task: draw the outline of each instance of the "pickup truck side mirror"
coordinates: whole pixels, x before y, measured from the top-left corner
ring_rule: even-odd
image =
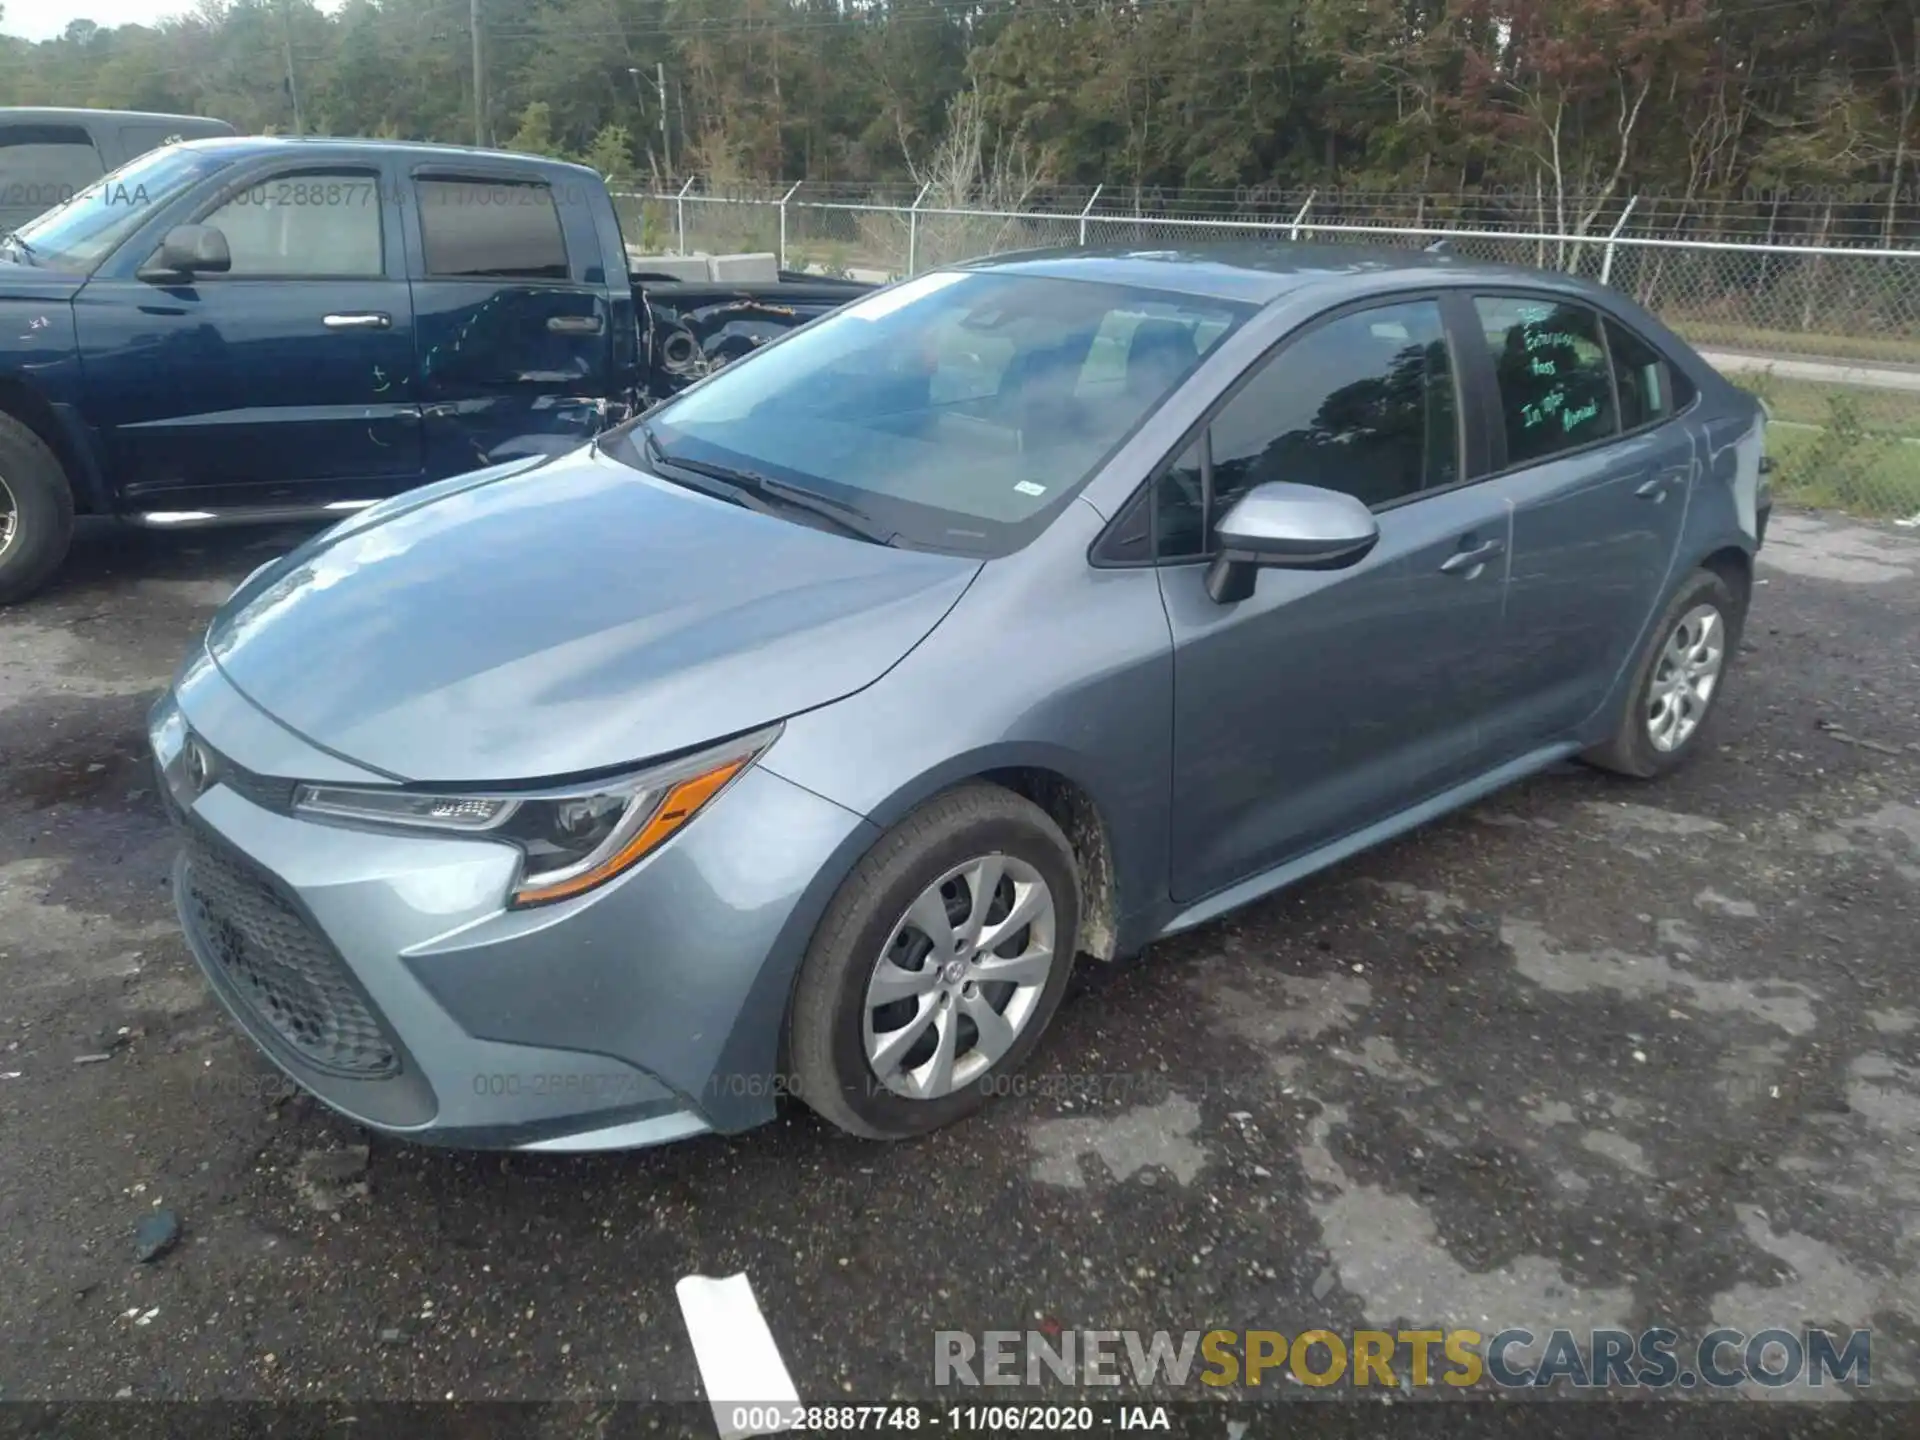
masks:
[[[205,273],[225,273],[231,269],[231,253],[226,237],[218,228],[204,225],[184,225],[169,229],[154,255],[140,273],[146,278],[185,277]]]
[[[1367,506],[1353,496],[1317,487],[1270,481],[1252,488],[1225,513],[1214,528],[1218,550],[1205,579],[1209,596],[1218,604],[1232,603],[1250,597],[1259,568],[1336,569],[1355,564],[1375,546],[1380,534],[1377,521]]]

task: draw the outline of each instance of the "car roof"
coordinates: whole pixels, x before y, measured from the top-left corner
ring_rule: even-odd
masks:
[[[1128,285],[1201,297],[1263,305],[1291,293],[1335,280],[1373,281],[1366,289],[1386,289],[1434,283],[1520,284],[1586,293],[1591,287],[1564,273],[1485,262],[1388,243],[1335,245],[1270,240],[1208,243],[1161,248],[1115,246],[1070,247],[1009,253],[968,263],[964,268]]]
[[[0,107],[0,123],[15,122],[85,125],[103,123],[154,123],[177,127],[190,127],[209,134],[232,135],[235,129],[229,122],[210,117],[169,113],[104,109],[24,106],[20,107]]]
[[[370,156],[395,155],[417,161],[467,162],[510,161],[519,167],[594,173],[586,167],[553,158],[522,153],[437,143],[344,137],[244,136],[194,140],[186,142],[193,150],[232,154],[241,158],[280,151],[317,150],[336,156],[351,156],[364,153]]]

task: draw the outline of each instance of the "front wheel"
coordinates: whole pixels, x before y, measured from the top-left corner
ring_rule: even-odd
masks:
[[[927,1133],[977,1110],[1032,1053],[1060,1001],[1075,958],[1080,908],[1078,877],[1070,844],[1046,812],[1009,790],[983,783],[966,785],[931,800],[890,830],[849,876],[831,904],[803,963],[792,1012],[790,1046],[798,1096],[842,1130],[871,1138],[896,1139]]]
[[[1602,768],[1638,778],[1652,778],[1679,768],[1700,746],[1703,733],[1721,695],[1744,621],[1744,602],[1720,575],[1703,569],[1692,575],[1668,603],[1636,665],[1629,700],[1612,736],[1582,757]]]

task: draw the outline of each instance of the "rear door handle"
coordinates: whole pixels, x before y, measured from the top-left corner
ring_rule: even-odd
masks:
[[[1504,552],[1504,542],[1494,538],[1472,548],[1458,551],[1440,565],[1441,573],[1471,578],[1489,561]]]
[[[1684,483],[1689,472],[1682,470],[1675,470],[1656,475],[1640,484],[1634,491],[1635,497],[1657,500],[1663,500],[1668,489]]]
[[[549,332],[568,334],[599,334],[603,327],[603,320],[599,315],[579,316],[560,315],[551,317],[546,321]]]
[[[392,323],[391,316],[384,312],[344,312],[324,315],[322,323],[326,328],[336,330],[367,329],[390,329]]]

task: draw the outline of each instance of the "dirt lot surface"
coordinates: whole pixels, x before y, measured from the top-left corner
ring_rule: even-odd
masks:
[[[918,1144],[881,1148],[841,1138],[801,1111],[755,1133],[595,1159],[453,1154],[372,1138],[280,1086],[208,995],[177,931],[164,881],[173,850],[143,749],[144,710],[231,584],[293,536],[153,537],[87,533],[70,574],[45,598],[0,614],[0,1342],[3,1398],[695,1399],[702,1393],[673,1286],[684,1275],[745,1273],[804,1399],[931,1395],[933,1331],[1035,1328],[1675,1327],[1872,1327],[1874,1390],[1897,1396],[1920,1379],[1920,538],[1820,516],[1777,518],[1742,659],[1719,717],[1719,748],[1673,780],[1642,786],[1567,766],[1121,967],[1084,977],[1024,1087],[977,1120]],[[134,1226],[158,1206],[178,1213],[183,1237],[157,1262],[135,1263]]]

